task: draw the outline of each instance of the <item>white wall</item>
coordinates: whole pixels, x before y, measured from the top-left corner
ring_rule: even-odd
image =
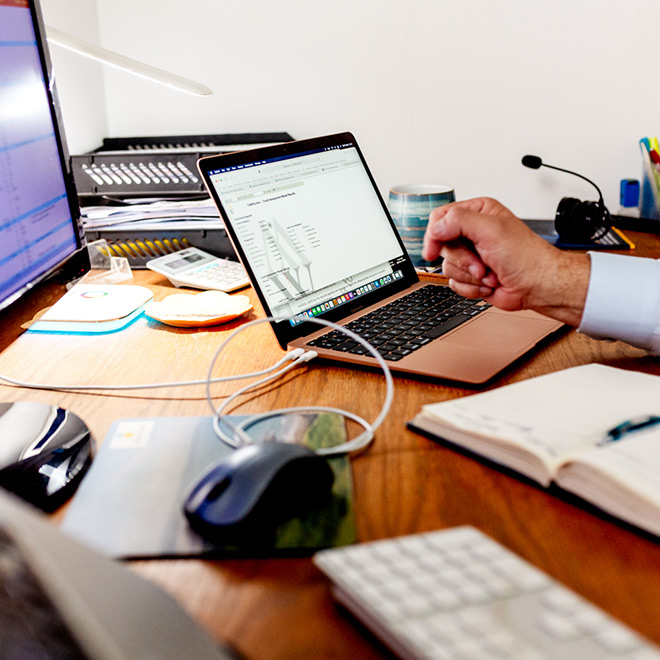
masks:
[[[50,45],[49,49],[56,81],[69,148],[72,153],[82,153],[96,148],[108,130],[105,90],[103,66],[90,60],[83,58],[55,45]],[[91,42],[99,43],[98,19],[95,2],[87,0],[41,0],[42,11],[46,25],[65,31]]]
[[[286,130],[299,138],[348,129],[356,133],[383,193],[393,184],[417,181],[451,183],[460,199],[481,194],[496,196],[524,217],[553,217],[559,199],[567,194],[593,200],[594,193],[588,184],[556,172],[527,170],[519,164],[522,154],[539,154],[548,163],[580,171],[600,184],[611,210],[617,210],[619,179],[642,176],[637,139],[660,132],[660,86],[655,83],[660,4],[655,0],[324,0],[222,0],[97,0],[101,44],[209,85],[216,91],[212,98],[189,97],[109,69],[105,72],[109,135],[117,136]],[[46,0],[73,7],[77,0]]]

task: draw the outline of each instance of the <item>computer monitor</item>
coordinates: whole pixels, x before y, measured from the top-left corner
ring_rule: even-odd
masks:
[[[85,262],[84,238],[75,188],[73,183],[46,41],[45,31],[38,0],[0,0],[0,310],[12,303],[37,283],[67,264],[82,274],[88,266]]]

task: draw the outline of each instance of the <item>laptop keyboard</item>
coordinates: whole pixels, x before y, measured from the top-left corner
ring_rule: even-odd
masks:
[[[480,299],[474,300],[467,299],[453,292],[449,287],[432,285],[426,285],[402,297],[347,324],[346,327],[373,345],[386,360],[397,361],[425,345],[490,307],[488,303]],[[361,355],[368,354],[368,350],[336,329],[308,342],[309,346]]]

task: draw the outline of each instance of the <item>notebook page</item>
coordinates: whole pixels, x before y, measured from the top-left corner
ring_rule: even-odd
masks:
[[[626,488],[649,500],[660,503],[660,427],[656,426],[625,436],[620,440],[600,447],[593,451],[582,455],[578,459],[580,464],[591,467],[602,473],[610,476],[612,480],[627,484]],[[576,464],[571,464],[561,473],[579,473],[583,479],[586,471]],[[568,483],[568,477],[562,477],[562,484]]]
[[[555,468],[568,457],[596,446],[609,429],[630,418],[649,414],[657,409],[660,398],[660,377],[593,364],[568,369],[459,399],[425,406],[422,414],[440,423],[468,433],[487,442],[491,440],[519,447],[536,455]]]

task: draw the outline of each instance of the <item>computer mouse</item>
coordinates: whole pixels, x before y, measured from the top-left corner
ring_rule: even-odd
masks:
[[[0,486],[10,491],[44,511],[52,512],[71,496],[91,463],[93,451],[93,443],[89,429],[83,421],[73,413],[57,406],[39,402],[19,401],[8,403],[0,403]]]
[[[327,460],[305,446],[276,442],[268,442],[241,447],[210,469],[193,488],[184,505],[184,512],[192,528],[203,537],[214,542],[257,542],[271,536],[278,524],[292,517],[304,514],[330,501],[334,474]]]

